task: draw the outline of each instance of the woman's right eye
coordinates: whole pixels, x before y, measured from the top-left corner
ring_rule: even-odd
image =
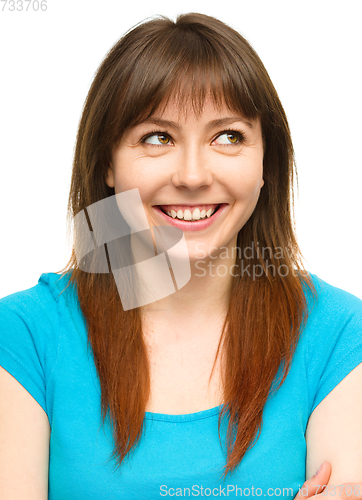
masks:
[[[141,140],[142,145],[143,144],[149,144],[157,146],[168,145],[170,140],[170,138],[168,134],[162,133],[150,133]]]

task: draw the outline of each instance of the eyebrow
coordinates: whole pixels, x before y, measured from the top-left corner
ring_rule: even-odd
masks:
[[[223,118],[217,119],[211,121],[206,125],[206,129],[209,130],[216,127],[221,126],[228,125],[232,123],[240,121],[252,129],[253,125],[241,117],[227,117]],[[150,123],[165,127],[171,127],[180,131],[181,127],[175,122],[155,117],[149,117],[151,118],[141,120],[134,125],[137,126],[144,123]]]

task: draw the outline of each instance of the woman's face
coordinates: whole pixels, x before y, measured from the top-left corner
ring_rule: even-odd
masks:
[[[236,245],[237,234],[250,217],[257,203],[263,182],[263,144],[260,120],[243,119],[242,115],[230,111],[225,105],[219,112],[208,97],[201,116],[197,117],[190,106],[186,115],[178,116],[178,110],[172,102],[166,107],[162,115],[156,111],[150,119],[127,130],[113,155],[112,164],[109,169],[106,180],[108,186],[115,187],[115,194],[138,188],[150,226],[175,225],[183,230],[187,244],[190,261],[213,256]],[[192,216],[198,220],[189,220]]]

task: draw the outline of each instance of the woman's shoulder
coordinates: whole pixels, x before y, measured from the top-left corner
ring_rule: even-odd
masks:
[[[335,319],[352,315],[359,316],[362,320],[362,300],[358,297],[350,292],[326,281],[315,274],[309,273],[316,291],[314,298],[308,289],[307,298],[308,302],[311,306],[311,314],[317,314]]]
[[[332,390],[336,385],[358,365],[362,362],[362,300],[353,294],[322,279],[314,274],[310,274],[316,290],[316,298],[310,310],[304,333],[307,372],[308,386],[308,394],[312,397],[310,415],[315,408]]]
[[[49,360],[56,355],[59,343],[60,323],[64,310],[76,303],[76,296],[71,288],[67,286],[70,275],[60,275],[56,273],[44,273],[38,278],[38,283],[31,287],[8,295],[0,299],[0,349],[2,353],[0,363],[4,356],[18,358],[26,353],[30,355]]]
[[[71,271],[62,275],[51,272],[41,274],[37,282],[34,286],[10,294],[4,297],[0,298],[0,311],[3,315],[7,311],[22,312],[24,315],[29,314],[33,315],[39,313],[45,314],[48,309],[52,314],[64,298],[70,304],[75,301],[74,287],[69,281]]]
[[[56,273],[45,273],[40,276],[37,284],[29,288],[8,295],[0,299],[0,365],[6,370],[28,390],[42,407],[44,411],[48,411],[46,403],[46,392],[47,382],[51,377],[59,355],[60,335],[60,322],[66,298],[69,304],[70,293],[66,296],[67,290],[61,293],[66,287],[69,276],[61,276]]]
[[[302,331],[303,345],[306,345],[309,367],[315,367],[318,372],[327,363],[334,369],[343,360],[354,357],[358,353],[362,361],[362,300],[353,294],[322,279],[315,274],[310,273],[316,292],[313,297],[308,291],[308,315]]]
[[[348,357],[354,362],[357,360],[356,355],[362,362],[362,300],[353,294],[322,279],[313,273],[311,276],[316,290],[316,298],[308,312],[308,317],[305,328],[305,336],[307,341],[309,357],[309,363],[318,365],[318,371],[323,364],[328,362],[330,367],[335,368],[343,361],[347,362]],[[321,363],[321,356],[325,360]]]

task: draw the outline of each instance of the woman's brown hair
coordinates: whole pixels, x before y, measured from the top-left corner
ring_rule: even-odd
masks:
[[[217,353],[225,361],[222,375],[224,402],[219,419],[219,439],[221,419],[228,411],[227,450],[224,477],[235,468],[260,435],[263,409],[271,391],[279,388],[287,376],[297,343],[308,316],[306,292],[316,293],[310,276],[304,269],[300,250],[296,240],[293,219],[295,162],[292,142],[286,116],[275,89],[259,57],[247,41],[236,31],[216,18],[198,13],[179,14],[175,22],[161,15],[138,25],[125,34],[111,49],[98,69],[86,100],[78,129],[68,209],[68,223],[86,207],[116,193],[105,182],[113,151],[127,128],[150,116],[171,98],[176,98],[180,111],[191,105],[196,113],[202,113],[205,96],[209,91],[216,106],[224,103],[231,109],[250,119],[260,118],[264,144],[263,177],[265,182],[254,212],[238,233],[237,249],[252,248],[251,256],[236,254],[236,262],[239,272],[235,272],[231,286],[229,306]],[[142,331],[142,316],[139,308],[124,311],[112,273],[87,273],[79,268],[73,246],[72,255],[62,273],[71,272],[69,284],[75,285],[88,330],[88,344],[92,349],[101,387],[101,408],[103,425],[108,411],[111,417],[115,447],[111,458],[116,457],[117,469],[127,454],[136,447],[142,434],[146,406],[150,392],[149,364]],[[273,386],[280,367],[279,387]],[[74,231],[74,244],[80,236]]]

